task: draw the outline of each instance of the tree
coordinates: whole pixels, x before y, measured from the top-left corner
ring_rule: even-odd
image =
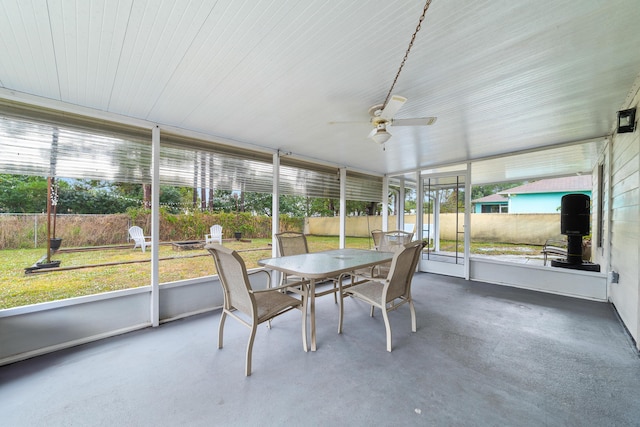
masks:
[[[117,183],[101,180],[56,178],[59,197],[57,207],[57,213],[98,214],[122,213],[133,207],[145,207],[145,187],[137,183]],[[30,213],[46,211],[47,191],[47,179],[39,176],[13,175],[0,175],[0,212],[19,212]],[[206,210],[220,212],[248,212],[258,215],[272,216],[272,193],[234,192],[229,190],[196,191],[196,208],[201,208],[197,203],[204,193],[209,199],[206,204]],[[339,214],[339,199],[317,198],[293,195],[281,195],[279,201],[281,214],[297,218],[309,216],[334,216]],[[193,189],[189,187],[162,186],[160,188],[160,204],[171,213],[177,214],[183,211],[183,206],[193,206]],[[379,209],[378,202],[347,201],[346,205],[347,215],[374,215]]]
[[[460,191],[454,188],[455,189],[445,189],[441,190],[441,195],[442,199],[440,206],[440,213],[461,213],[465,211],[464,206],[464,191]]]
[[[99,214],[123,213],[130,207],[142,206],[143,201],[143,193],[142,188],[139,184],[115,183],[99,180],[57,178],[58,198],[57,213]],[[13,175],[1,174],[0,179],[0,212],[33,213],[45,212],[47,203],[47,179],[39,176]],[[173,213],[178,213],[189,190],[180,187],[160,186],[160,203]]]
[[[38,213],[46,211],[47,203],[47,178],[36,176],[16,175],[0,174],[0,212],[17,213]]]

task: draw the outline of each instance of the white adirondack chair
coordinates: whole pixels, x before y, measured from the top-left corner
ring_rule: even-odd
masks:
[[[212,243],[216,243],[222,244],[222,226],[216,224],[210,227],[210,234],[206,234],[205,237],[205,243],[207,244]]]
[[[132,226],[129,230],[130,239],[134,240],[135,244],[133,248],[140,247],[144,253],[147,246],[151,245],[151,236],[144,236],[142,228],[138,226]]]

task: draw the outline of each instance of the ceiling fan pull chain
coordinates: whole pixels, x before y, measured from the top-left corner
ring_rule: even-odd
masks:
[[[390,89],[382,106],[383,109],[386,106],[388,102],[394,87],[396,83],[404,65],[415,40],[417,33],[420,31],[422,22],[425,18],[426,13],[430,5],[432,0],[427,0],[417,26],[411,38],[410,42],[400,66]]]

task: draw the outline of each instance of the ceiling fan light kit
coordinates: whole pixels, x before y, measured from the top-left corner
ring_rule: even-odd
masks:
[[[391,137],[392,135],[383,128],[381,129],[377,129],[373,134],[371,137],[375,142],[379,144],[383,144],[388,141]]]

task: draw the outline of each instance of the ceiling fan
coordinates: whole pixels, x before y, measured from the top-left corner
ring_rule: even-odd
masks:
[[[368,137],[382,145],[388,141],[392,135],[386,128],[390,126],[425,126],[434,124],[438,117],[428,117],[404,119],[395,119],[394,116],[408,99],[399,95],[393,95],[386,104],[378,104],[371,107],[368,111],[370,118],[369,122],[373,125],[373,130],[369,133]],[[330,122],[330,124],[349,123],[354,122]]]
[[[383,104],[375,105],[369,109],[370,121],[374,128],[368,136],[384,148],[384,144],[393,136],[387,130],[387,126],[425,126],[434,124],[437,119],[436,117],[428,117],[408,119],[393,119],[396,114],[408,99],[399,95],[390,96],[404,66],[417,34],[421,28],[427,11],[431,3],[431,0],[427,0],[417,26],[411,38],[411,40],[389,91]]]
[[[379,144],[383,144],[389,140],[392,136],[387,129],[388,126],[425,126],[435,124],[437,117],[429,117],[405,119],[394,119],[395,115],[407,100],[407,98],[397,95],[393,95],[389,100],[385,106],[381,104],[372,106],[369,110],[370,120],[374,127],[368,136]]]

